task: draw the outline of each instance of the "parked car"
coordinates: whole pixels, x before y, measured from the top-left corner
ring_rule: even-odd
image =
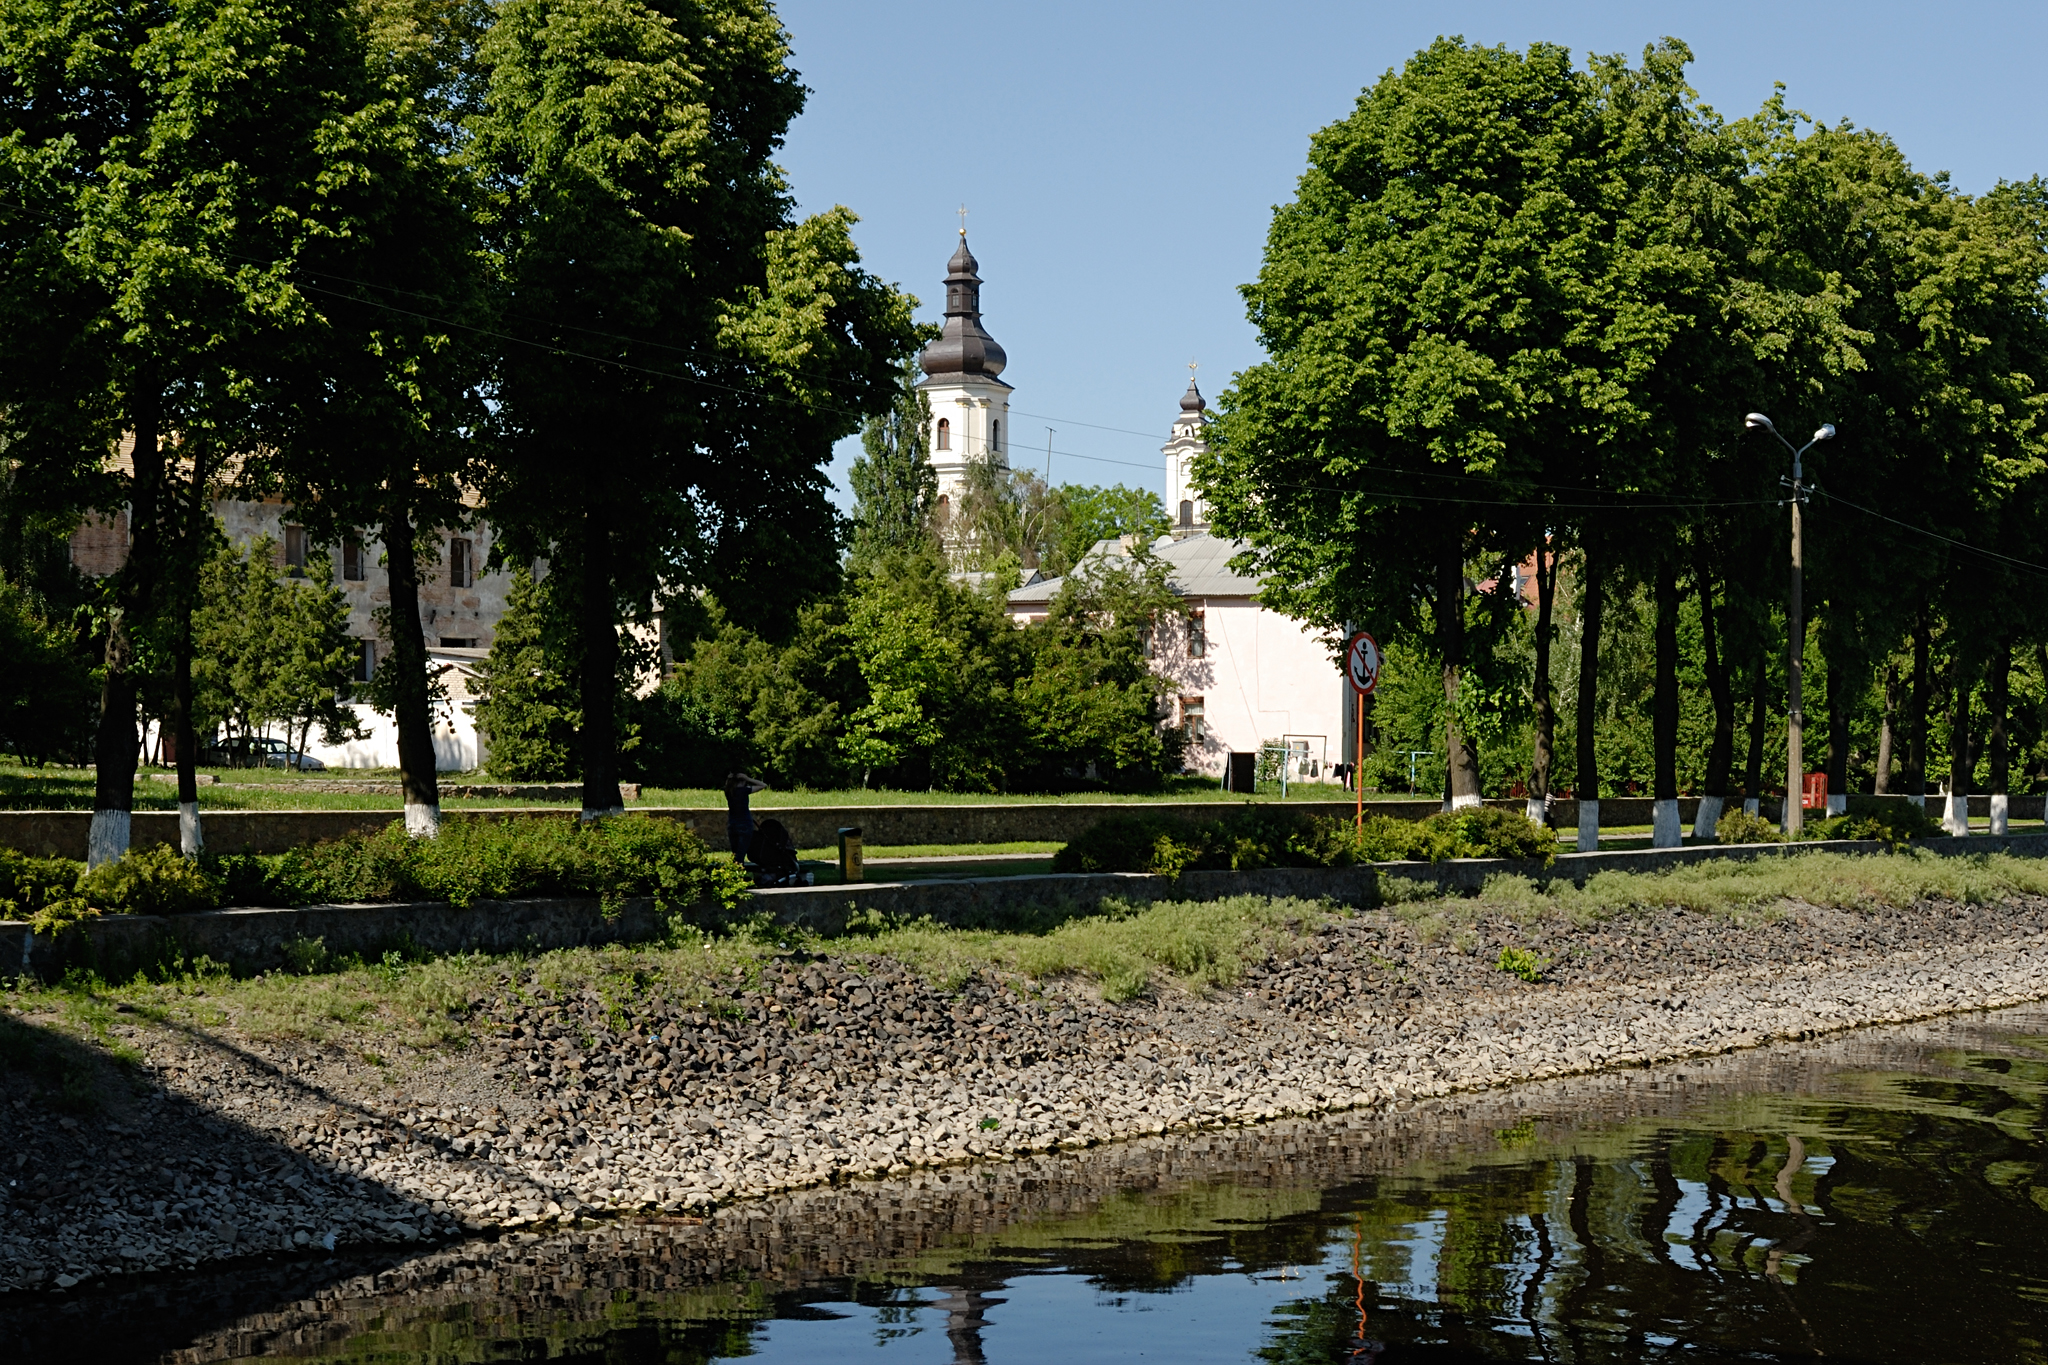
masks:
[[[216,766],[245,767],[296,768],[306,771],[324,770],[326,766],[322,761],[309,755],[302,755],[281,739],[265,736],[235,736],[202,750],[200,757],[202,763]]]

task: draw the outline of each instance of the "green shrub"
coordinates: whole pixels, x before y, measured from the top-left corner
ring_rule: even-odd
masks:
[[[1800,836],[1803,840],[1852,839],[1878,840],[1899,848],[1915,838],[1939,837],[1945,833],[1938,821],[1927,814],[1923,807],[1903,799],[1852,794],[1848,799],[1846,811],[1843,815],[1804,824]]]
[[[1774,822],[1736,807],[1725,812],[1715,826],[1716,839],[1723,844],[1748,844],[1782,842],[1783,836],[1780,827]]]
[[[587,826],[568,820],[449,820],[434,839],[412,839],[395,824],[378,833],[300,848],[267,861],[261,903],[296,905],[327,902],[418,900],[446,901],[465,908],[479,901],[546,896],[597,897],[611,914],[631,898],[648,897],[665,913],[712,902],[731,910],[745,899],[751,884],[748,875],[729,859],[715,858],[701,840],[678,822],[622,815]]]
[[[163,845],[137,852],[133,850],[80,876],[76,882],[76,894],[91,906],[109,913],[156,915],[172,915],[210,909],[220,903],[218,886],[195,861],[185,858],[177,850]]]
[[[1556,850],[1553,832],[1513,811],[1477,807],[1437,813],[1418,823],[1376,814],[1358,828],[1352,821],[1297,814],[1282,807],[1249,805],[1220,819],[1198,825],[1147,815],[1119,815],[1095,826],[1057,852],[1053,865],[1057,872],[1154,872],[1176,877],[1185,870],[1248,870],[1277,867],[1336,867],[1368,862],[1487,857],[1548,860]]]
[[[1496,964],[1496,969],[1531,983],[1539,982],[1547,962],[1531,950],[1503,946]]]
[[[31,857],[12,850],[0,849],[0,918],[15,920],[31,919],[47,906],[73,897],[80,875],[84,872],[83,864],[69,859]]]

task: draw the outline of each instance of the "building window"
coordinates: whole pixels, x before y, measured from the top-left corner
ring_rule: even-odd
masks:
[[[287,524],[283,529],[283,548],[284,564],[288,574],[295,577],[303,575],[307,560],[307,540],[305,527]]]
[[[476,640],[472,637],[451,637],[443,636],[438,638],[440,647],[446,649],[470,649],[476,647]]]
[[[351,536],[344,540],[342,548],[342,576],[345,581],[367,581],[367,569],[363,546],[359,538]]]
[[[1182,500],[1179,509],[1179,522],[1182,527],[1191,527],[1193,523],[1193,504],[1191,500]]]
[[[468,539],[455,538],[451,540],[449,557],[451,586],[458,588],[465,588],[473,585],[472,545]]]
[[[991,451],[999,453],[1002,449],[1001,440],[1000,421],[993,421],[991,425],[991,434],[990,443]]]
[[[1183,697],[1181,703],[1182,726],[1189,746],[1200,746],[1206,738],[1204,704],[1202,697]]]
[[[1196,611],[1189,618],[1188,636],[1189,646],[1188,650],[1190,658],[1199,659],[1206,657],[1206,625],[1204,612]]]
[[[358,649],[353,671],[353,680],[359,683],[368,683],[374,676],[376,665],[376,642],[372,640],[358,640]]]
[[[935,448],[939,450],[951,450],[951,444],[949,419],[942,418],[937,421]]]

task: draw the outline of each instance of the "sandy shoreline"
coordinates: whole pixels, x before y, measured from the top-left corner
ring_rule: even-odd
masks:
[[[1667,910],[1579,928],[1483,924],[1453,943],[1422,943],[1409,923],[1381,910],[1339,917],[1230,989],[1199,999],[1171,992],[1113,1005],[1076,986],[979,979],[943,994],[887,959],[789,956],[753,990],[737,984],[712,1007],[625,1011],[597,991],[520,1002],[509,970],[506,999],[469,1021],[475,1044],[383,1065],[335,1044],[271,1041],[114,1015],[106,1042],[140,1059],[97,1112],[65,1114],[24,1063],[0,1073],[0,1288],[61,1290],[118,1276],[377,1245],[403,1245],[612,1214],[688,1217],[765,1194],[954,1164],[1005,1160],[1149,1135],[1352,1109],[1397,1109],[1429,1096],[1737,1050],[1763,1043],[2048,998],[2048,902],[2027,898],[1994,905],[1923,904],[1902,910],[1842,911],[1802,907],[1758,923]],[[1547,983],[1531,986],[1493,968],[1500,945],[1527,945],[1554,961]],[[16,1034],[49,1022],[15,1015]]]

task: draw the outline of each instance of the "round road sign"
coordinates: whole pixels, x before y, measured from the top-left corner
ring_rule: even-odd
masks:
[[[1353,635],[1347,643],[1346,666],[1347,678],[1353,689],[1365,696],[1374,692],[1383,662],[1381,651],[1373,637],[1362,631]]]

